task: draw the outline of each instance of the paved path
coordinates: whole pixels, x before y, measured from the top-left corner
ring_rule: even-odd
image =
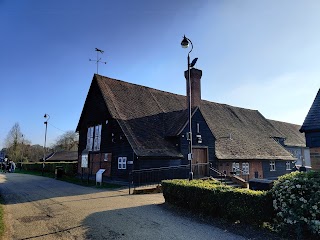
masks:
[[[6,239],[91,239],[129,239],[136,240],[150,239],[154,240],[161,239],[204,239],[245,239],[240,236],[235,235],[212,226],[177,215],[164,207],[164,199],[162,194],[128,195],[128,189],[109,190],[84,187],[48,178],[14,173],[0,174],[0,193],[5,202],[6,224],[10,226]]]

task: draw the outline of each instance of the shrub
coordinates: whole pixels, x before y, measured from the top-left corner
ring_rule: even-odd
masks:
[[[288,235],[295,235],[299,238],[309,236],[313,234],[319,236],[320,234],[320,172],[309,172],[305,173],[301,172],[294,172],[280,177],[275,183],[271,191],[273,198],[273,206],[276,212],[275,225],[277,229]]]
[[[245,189],[237,189],[224,185],[217,181],[211,180],[194,180],[190,181],[186,180],[165,180],[162,183],[164,197],[166,202],[198,212],[216,217],[221,217],[226,219],[235,221],[239,220],[242,222],[258,225],[271,220],[273,216],[272,201],[271,194],[263,191],[256,191]]]
[[[77,162],[46,162],[45,165],[44,171],[46,172],[55,173],[55,170],[57,166],[62,166],[63,168],[64,174],[70,176],[75,176],[77,173]],[[22,165],[22,169],[28,171],[37,171],[41,172],[42,170],[42,162],[37,162],[35,163],[23,163]],[[17,164],[17,168],[20,168],[20,164],[21,163]]]

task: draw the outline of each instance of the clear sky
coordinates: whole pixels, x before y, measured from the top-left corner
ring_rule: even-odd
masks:
[[[320,1],[270,0],[244,0],[240,1],[208,0],[163,0],[159,1],[141,0],[27,0],[0,0],[0,89],[1,93],[0,108],[0,149],[3,145],[5,138],[13,125],[18,122],[25,137],[35,144],[43,145],[45,128],[43,115],[50,114],[47,137],[49,146],[65,131],[72,130],[76,128],[93,75],[96,71],[96,65],[88,60],[96,58],[95,47],[104,50],[102,60],[108,63],[99,66],[99,74],[118,79],[178,94],[185,94],[185,81],[183,73],[187,66],[187,50],[181,48],[180,43],[184,34],[193,42],[194,48],[191,54],[191,59],[198,57],[196,68],[203,70],[202,85],[202,99],[260,111],[266,118],[298,124],[302,124],[320,86]]]

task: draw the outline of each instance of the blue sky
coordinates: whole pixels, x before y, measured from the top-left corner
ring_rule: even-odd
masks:
[[[105,51],[101,58],[108,63],[99,67],[99,74],[118,79],[178,94],[185,94],[185,81],[183,73],[187,65],[187,50],[181,48],[180,43],[184,34],[193,41],[194,49],[191,54],[191,58],[199,57],[196,67],[203,70],[202,85],[202,99],[260,111],[267,118],[299,124],[302,124],[320,86],[320,1],[271,0],[215,1],[165,0],[159,1],[137,0],[133,1],[89,0],[57,0],[53,1],[35,0],[0,0],[0,88],[1,94],[0,107],[1,111],[0,124],[0,149],[4,145],[4,140],[13,125],[18,122],[25,137],[35,144],[44,145],[44,113],[50,114],[47,139],[50,146],[64,131],[75,130],[96,66],[90,59],[96,58],[95,47]]]

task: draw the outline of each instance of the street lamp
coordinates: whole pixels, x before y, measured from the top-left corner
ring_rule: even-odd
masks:
[[[47,124],[50,117],[48,114],[45,114],[44,116],[45,120],[44,125],[45,123],[45,134],[44,149],[44,154],[42,168],[42,177],[44,174],[45,161],[46,155],[46,144],[47,128]]]
[[[22,171],[22,167],[24,155],[24,135],[23,134],[21,135],[22,141],[22,147],[21,145],[22,149],[22,156],[20,162],[20,171]]]
[[[188,115],[189,123],[189,131],[187,134],[187,139],[189,142],[189,146],[188,161],[190,161],[190,165],[189,180],[192,180],[193,178],[192,165],[192,158],[193,160],[192,151],[192,134],[191,111],[191,89],[190,70],[190,66],[191,68],[190,61],[190,54],[193,49],[193,45],[191,40],[189,39],[184,35],[183,39],[181,42],[182,49],[183,48],[188,48],[189,46],[189,42],[191,45],[191,49],[188,54],[187,58],[188,74],[188,90],[187,88],[188,94],[188,107],[189,117]],[[196,59],[192,62],[195,63]]]

